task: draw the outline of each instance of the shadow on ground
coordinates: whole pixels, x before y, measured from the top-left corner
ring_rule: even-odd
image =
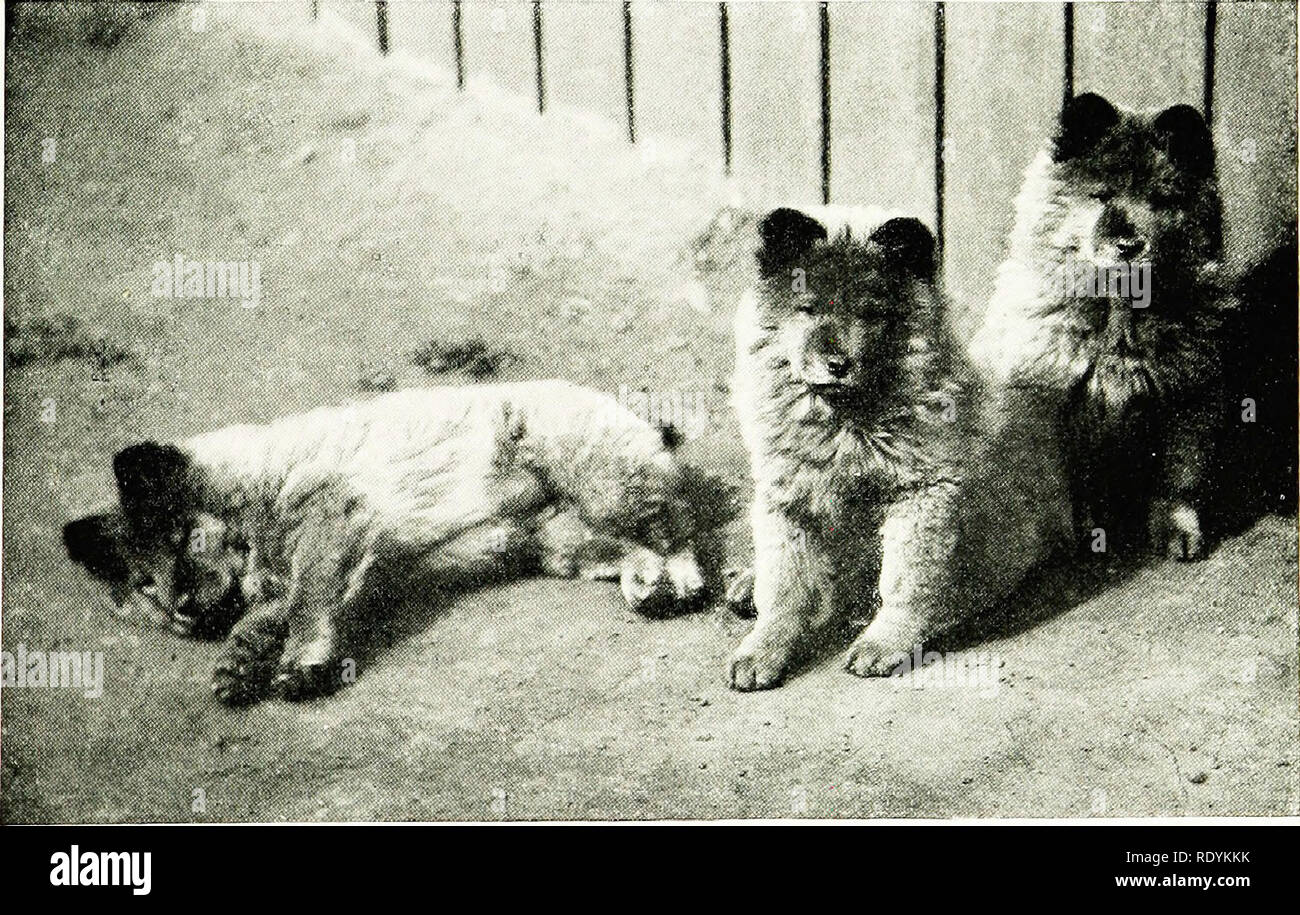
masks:
[[[408,355],[417,341],[482,339],[515,356],[495,368],[502,379],[560,376],[616,394],[623,388],[679,396],[707,419],[682,445],[683,458],[723,484],[699,509],[727,522],[707,549],[718,565],[747,563],[745,461],[725,396],[731,361],[730,312],[748,257],[707,256],[730,266],[693,275],[694,248],[733,192],[708,161],[666,143],[653,161],[626,147],[619,125],[533,113],[527,104],[483,90],[457,94],[452,75],[417,77],[306,23],[295,5],[215,5],[201,36],[161,15],[111,46],[16,41],[7,67],[5,309],[17,328],[74,314],[89,336],[134,354],[132,359],[33,358],[8,365],[5,378],[4,649],[102,651],[106,678],[99,699],[68,688],[4,690],[2,819],[12,822],[701,817],[1273,814],[1296,811],[1296,533],[1294,520],[1268,516],[1223,540],[1207,560],[1080,576],[1068,567],[1050,570],[1020,598],[1017,622],[990,629],[969,647],[988,662],[973,676],[863,681],[840,672],[837,652],[821,654],[777,691],[739,695],[724,687],[725,660],[748,626],[722,610],[651,622],[629,613],[612,584],[522,580],[395,613],[373,632],[379,647],[356,684],[325,700],[227,710],[210,699],[207,683],[219,646],[133,626],[101,611],[97,589],[63,558],[61,524],[112,497],[109,457],[128,442],[268,418],[357,395],[358,365],[392,367],[382,386],[428,383]],[[151,296],[151,265],[177,256],[259,262],[262,304]],[[45,137],[59,139],[54,162],[39,155]]]

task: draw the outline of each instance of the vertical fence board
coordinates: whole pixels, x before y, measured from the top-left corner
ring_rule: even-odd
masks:
[[[721,164],[722,156],[718,9],[715,3],[666,3],[661,0],[641,0],[632,4],[636,85],[636,116],[640,142],[652,142],[656,136],[688,141],[703,158]]]
[[[831,70],[830,75],[831,115],[831,199],[833,203],[874,205],[906,211],[933,225],[935,209],[934,176],[934,81],[935,71],[934,8],[932,4],[881,2],[830,5]],[[952,113],[959,119],[963,116],[959,108]]]
[[[1118,104],[1136,108],[1163,107],[1182,102],[1200,108],[1202,101],[1205,3],[1173,2],[1149,3],[1125,2],[1117,3],[1077,3],[1075,18],[1075,93],[1096,92]]]
[[[1013,218],[1013,202],[1021,184],[1024,169],[1054,129],[1063,91],[1063,7],[1058,4],[981,4],[953,3],[947,4],[947,117],[945,142],[946,206],[945,274],[960,333],[972,331],[991,292],[997,266],[1005,255],[1005,243]]]
[[[988,293],[1012,215],[1012,203],[1024,165],[1049,134],[1063,87],[1063,10],[1060,4],[952,4],[947,6],[946,277],[965,329]],[[931,5],[888,2],[830,4],[830,190],[833,203],[874,203],[934,219],[934,31]],[[1295,216],[1296,8],[1278,0],[1241,0],[1218,5],[1215,119],[1230,257],[1238,265],[1266,251]],[[734,170],[755,205],[817,201],[822,181],[818,7],[810,1],[730,4]],[[1203,103],[1205,3],[1079,3],[1075,5],[1074,79],[1076,92],[1095,91],[1133,108]],[[632,5],[637,129],[650,142],[656,135],[691,141],[712,165],[722,161],[718,4],[637,0]],[[547,0],[542,4],[548,103],[571,105],[625,124],[621,3]],[[462,23],[467,73],[532,99],[536,91],[530,0],[465,0]],[[450,1],[390,0],[391,47],[454,71]],[[374,39],[376,26],[373,0],[322,0],[320,6]]]
[[[1214,116],[1221,188],[1224,196],[1227,251],[1230,262],[1239,267],[1263,255],[1279,241],[1286,225],[1296,221],[1296,7],[1287,2],[1235,2],[1219,4]]]
[[[761,207],[782,203],[813,204],[820,202],[820,94],[818,14],[816,4],[795,2],[732,3],[730,13],[734,172],[743,182],[750,201]]]
[[[467,82],[471,84],[485,79],[512,93],[516,93],[536,104],[536,73],[534,60],[532,3],[527,0],[466,0],[462,5],[462,29]]]
[[[390,50],[414,56],[442,70],[454,75],[455,65],[452,35],[452,3],[447,0],[390,0],[389,15]]]
[[[596,113],[621,125],[626,121],[623,73],[623,22],[621,4],[614,2],[576,3],[570,0],[544,0],[542,7],[548,104],[575,106]]]

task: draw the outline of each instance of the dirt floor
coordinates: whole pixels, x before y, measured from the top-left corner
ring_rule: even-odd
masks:
[[[1268,516],[1197,564],[1049,570],[1013,602],[1008,620],[965,656],[988,679],[860,680],[843,673],[833,644],[776,691],[739,695],[724,687],[724,661],[748,625],[720,609],[662,622],[629,614],[612,585],[535,580],[470,594],[429,615],[337,696],[301,705],[273,701],[233,712],[212,701],[207,684],[217,646],[126,623],[102,610],[96,588],[64,558],[61,523],[111,498],[110,455],[141,436],[172,437],[362,395],[358,388],[428,383],[407,354],[423,341],[482,338],[510,354],[500,378],[564,377],[608,391],[645,388],[695,421],[684,457],[745,491],[746,466],[726,400],[732,304],[744,270],[695,270],[692,241],[740,191],[667,142],[651,158],[624,143],[620,127],[559,110],[539,119],[528,103],[482,87],[461,95],[447,81],[348,47],[263,3],[250,13],[215,10],[201,34],[163,14],[111,48],[26,37],[10,49],[5,144],[5,316],[30,347],[4,374],[4,649],[103,651],[105,695],[94,701],[73,690],[4,690],[2,813],[5,822],[440,819],[1213,815],[1297,813],[1296,520]],[[262,303],[152,298],[151,264],[175,257],[259,262]],[[732,564],[747,558],[743,520],[727,528]],[[81,343],[54,346],[51,325]],[[44,138],[56,140],[54,161],[43,161]]]

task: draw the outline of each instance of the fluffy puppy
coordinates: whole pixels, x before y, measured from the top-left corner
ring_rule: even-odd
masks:
[[[1221,210],[1211,135],[1199,112],[1183,104],[1152,114],[1121,110],[1096,94],[1083,94],[1065,105],[1055,139],[1030,165],[1018,200],[1008,259],[1001,268],[983,326],[972,341],[972,356],[1002,382],[1035,387],[1051,395],[1054,413],[1041,420],[1058,424],[1069,462],[1076,535],[1095,543],[1141,542],[1148,534],[1158,549],[1177,559],[1195,560],[1205,553],[1199,506],[1222,396],[1218,333],[1232,300],[1219,289]]]
[[[627,601],[637,610],[653,616],[692,605],[702,596],[703,582],[693,553],[691,521],[682,475],[659,432],[605,395],[558,380],[504,385],[405,390],[349,406],[321,409],[262,425],[231,426],[175,444],[146,442],[121,450],[113,460],[121,507],[71,522],[63,530],[69,556],[109,585],[118,601],[144,595],[185,631],[218,614],[241,613],[214,674],[213,689],[224,702],[259,699],[275,684],[291,699],[314,695],[338,686],[346,673],[344,634],[367,624],[362,601],[421,589],[435,592],[497,581],[529,572],[619,578]]]
[[[977,381],[952,338],[942,297],[935,285],[934,239],[918,220],[870,211],[777,209],[760,221],[759,282],[742,300],[735,319],[736,355],[733,401],[750,458],[755,491],[751,515],[755,555],[751,595],[758,619],[729,662],[729,684],[740,690],[769,688],[781,681],[807,632],[841,612],[871,620],[848,652],[846,669],[860,676],[888,674],[916,646],[1001,599],[1058,541],[1067,515],[1062,475],[1052,434],[1016,421],[1024,392],[989,391]]]

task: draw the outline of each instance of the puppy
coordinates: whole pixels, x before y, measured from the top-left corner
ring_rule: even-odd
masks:
[[[868,211],[777,209],[760,221],[759,284],[743,298],[735,319],[736,361],[732,398],[749,455],[755,491],[751,517],[755,555],[751,592],[758,619],[729,662],[729,683],[742,691],[779,684],[807,633],[836,614],[851,613],[870,621],[849,651],[845,667],[857,676],[886,675],[915,647],[964,619],[989,609],[1060,541],[1068,517],[1062,468],[1051,430],[1018,422],[1024,391],[988,389],[975,377],[950,332],[944,303],[935,283],[934,239],[918,220]]]
[[[1038,388],[1051,396],[1053,413],[1042,420],[1058,423],[1068,458],[1077,537],[1091,544],[1151,542],[1174,559],[1191,560],[1205,555],[1200,510],[1213,433],[1221,418],[1222,376],[1218,334],[1233,300],[1220,290],[1221,210],[1211,135],[1198,111],[1180,104],[1153,114],[1121,110],[1098,95],[1084,93],[1065,105],[1056,138],[1031,164],[1017,202],[1008,258],[1001,268],[983,326],[972,341],[972,357],[1002,382]]]
[[[223,702],[244,702],[263,697],[275,685],[290,699],[330,691],[350,669],[344,635],[368,624],[362,602],[418,589],[437,593],[536,572],[618,578],[631,607],[654,616],[690,607],[702,597],[703,581],[693,553],[691,519],[681,471],[658,431],[606,396],[559,380],[490,386],[405,390],[349,406],[321,409],[262,425],[227,427],[177,444],[144,442],[120,451],[113,460],[121,507],[71,522],[63,530],[69,555],[110,587],[117,600],[147,598],[185,632],[210,625],[209,616],[239,615],[214,676],[213,689]]]

